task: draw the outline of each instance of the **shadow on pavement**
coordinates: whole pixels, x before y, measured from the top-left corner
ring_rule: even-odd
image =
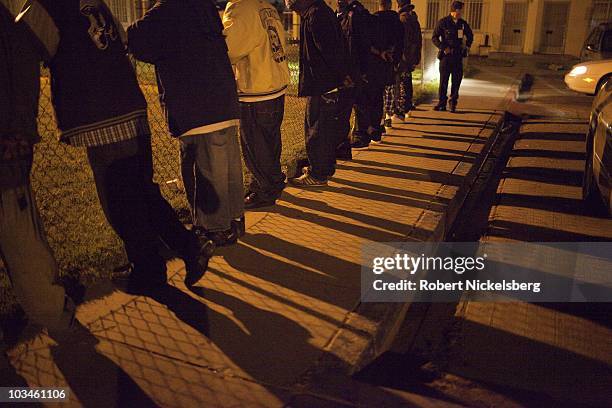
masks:
[[[513,168],[504,170],[503,174],[503,178],[512,179],[516,179],[568,186],[581,187],[582,185],[583,172],[579,171],[563,169],[556,169],[540,167],[511,167]]]
[[[434,170],[430,170],[414,168],[403,166],[403,169],[397,169],[400,171],[391,171],[374,167],[358,166],[351,166],[347,164],[342,164],[337,166],[338,169],[349,170],[368,175],[372,175],[384,177],[397,177],[409,179],[417,181],[428,181],[442,184],[458,186],[464,181],[462,177],[445,172]],[[363,161],[353,160],[357,163],[364,164]],[[377,166],[381,166],[379,163]]]
[[[401,155],[405,156],[426,158],[434,160],[446,160],[455,161],[474,162],[474,158],[468,156],[448,155],[425,153],[417,152],[405,150],[390,150],[386,149],[376,148],[376,153],[383,153],[397,155]],[[384,147],[384,143],[380,146]]]
[[[479,155],[474,152],[457,150],[453,149],[443,148],[424,145],[408,144],[392,142],[384,140],[381,146],[394,146],[400,148],[427,150],[458,155],[463,157],[464,156],[470,156],[475,158]]]
[[[571,141],[580,142],[584,142],[586,138],[586,134],[578,133],[554,133],[532,132],[521,133],[521,140],[535,140],[544,141],[542,140],[558,141],[573,142]],[[532,122],[528,122],[527,125],[532,125]]]

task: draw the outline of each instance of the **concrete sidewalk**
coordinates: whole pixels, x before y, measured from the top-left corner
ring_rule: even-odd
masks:
[[[76,349],[53,345],[45,335],[39,335],[9,351],[15,381],[32,386],[69,386],[72,390],[71,402],[87,406],[192,406],[218,407],[241,406],[318,406],[383,402],[385,406],[437,405],[434,399],[372,388],[362,395],[339,395],[332,390],[313,387],[308,373],[323,361],[347,368],[360,363],[374,342],[384,338],[393,325],[387,321],[372,319],[361,313],[360,294],[361,248],[365,243],[441,239],[460,192],[473,176],[472,167],[503,117],[501,108],[515,77],[507,77],[490,96],[490,110],[477,98],[464,98],[461,114],[434,113],[429,106],[421,106],[406,124],[398,126],[382,143],[355,154],[354,160],[341,163],[328,188],[306,191],[288,188],[276,207],[269,212],[247,213],[247,234],[235,247],[219,250],[200,286],[189,292],[183,284],[183,263],[171,262],[170,285],[152,297],[136,297],[113,291],[80,307],[77,318],[92,332],[91,342]]]
[[[609,406],[612,401],[612,308],[610,304],[524,303],[490,303],[462,302],[455,313],[455,328],[449,340],[447,373],[480,383],[481,387],[506,396],[503,406],[583,406]],[[512,105],[513,113],[530,115],[523,124],[498,188],[496,202],[490,213],[488,227],[484,241],[581,242],[612,240],[612,220],[592,216],[581,200],[581,186],[585,155],[584,141],[589,118],[591,98],[567,91],[560,78],[551,75],[537,77],[528,103]],[[483,400],[496,401],[489,396]]]

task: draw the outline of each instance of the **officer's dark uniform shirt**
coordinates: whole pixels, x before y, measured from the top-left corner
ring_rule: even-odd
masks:
[[[473,33],[468,23],[464,19],[459,19],[456,23],[453,19],[451,15],[449,15],[439,20],[433,33],[432,40],[434,44],[440,51],[438,56],[441,60],[444,56],[444,50],[449,47],[451,50],[450,56],[457,58],[462,58],[463,56],[464,47],[470,48],[474,40]]]

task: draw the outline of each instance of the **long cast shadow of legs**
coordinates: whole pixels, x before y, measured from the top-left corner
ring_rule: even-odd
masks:
[[[85,407],[133,406],[144,407],[153,407],[157,406],[128,374],[108,358],[98,352],[95,347],[99,340],[82,326],[77,334],[79,338],[64,342],[60,340],[57,346],[51,347],[51,353],[56,364],[73,392]]]
[[[29,387],[27,380],[20,375],[11,364],[4,352],[2,344],[0,342],[0,387],[21,388]],[[38,407],[43,405],[34,403],[16,403],[14,404],[4,404],[5,407]]]
[[[235,363],[257,381],[266,384],[272,384],[292,388],[298,381],[302,380],[314,363],[325,357],[326,363],[334,367],[346,365],[343,361],[312,344],[312,334],[297,321],[285,317],[291,313],[288,309],[285,314],[257,307],[236,297],[208,288],[194,287],[191,292],[205,299],[233,311],[232,316],[239,322],[240,326],[225,316],[209,309],[210,326],[210,339]],[[332,397],[350,400],[355,400],[357,390],[376,406],[399,407],[411,407],[408,402],[382,389],[365,386],[346,378],[350,386],[328,389],[329,392],[338,392]],[[337,377],[333,380],[345,384],[343,380]],[[274,386],[267,388],[273,392]]]

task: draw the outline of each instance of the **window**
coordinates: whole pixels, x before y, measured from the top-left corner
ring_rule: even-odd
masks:
[[[590,25],[592,29],[600,24],[608,22],[612,20],[612,0],[595,0],[592,7],[591,14]]]
[[[426,29],[434,29],[438,21],[444,14],[444,10],[447,10],[448,1],[442,0],[428,0],[427,5],[427,22]]]
[[[466,1],[464,6],[463,13],[463,17],[470,25],[473,30],[481,30],[482,25],[483,13],[483,0],[473,0],[471,1]]]
[[[485,0],[464,0],[463,17],[470,25],[473,30],[481,30],[484,24],[483,24],[485,4]],[[427,0],[427,20],[426,29],[434,29],[438,21],[449,13],[450,7],[452,1],[448,0]]]
[[[604,36],[601,47],[601,51],[605,53],[609,53],[612,52],[612,31],[606,31],[604,35]]]
[[[601,37],[603,33],[602,33],[601,29],[595,27],[585,43],[592,46],[594,50],[599,51]]]

